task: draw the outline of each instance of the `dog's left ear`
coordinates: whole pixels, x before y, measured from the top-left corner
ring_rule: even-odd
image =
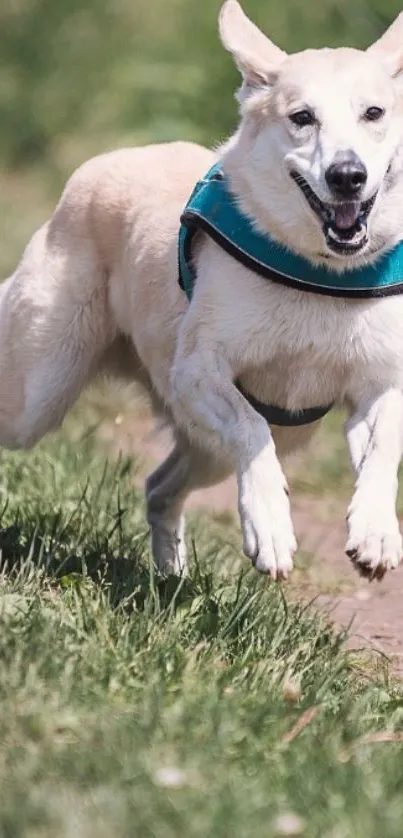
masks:
[[[244,13],[237,0],[226,0],[221,9],[219,20],[219,28],[221,40],[224,46],[232,55],[238,68],[243,76],[243,84],[238,97],[241,101],[247,98],[250,93],[257,89],[267,87],[274,83],[280,64],[286,59],[287,55],[264,35],[256,25],[252,23]]]
[[[369,47],[367,51],[378,55],[383,61],[392,77],[398,76],[403,70],[403,12],[401,12],[395,20],[381,37],[373,44]]]

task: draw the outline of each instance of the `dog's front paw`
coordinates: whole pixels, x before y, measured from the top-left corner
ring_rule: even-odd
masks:
[[[243,533],[244,552],[252,561],[256,569],[261,573],[268,574],[274,579],[286,579],[293,566],[293,555],[297,548],[290,512],[289,502],[284,479],[282,473],[280,481],[263,480],[259,477],[248,474],[243,478],[240,488],[239,509]]]
[[[365,504],[362,500],[353,498],[349,508],[347,518],[349,535],[346,547],[346,553],[352,560],[359,573],[370,579],[382,579],[386,571],[397,568],[403,557],[403,546],[397,518],[392,504],[373,503],[367,498]]]

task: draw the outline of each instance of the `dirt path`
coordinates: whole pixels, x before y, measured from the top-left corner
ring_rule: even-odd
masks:
[[[299,545],[297,563],[301,569],[292,585],[297,593],[309,598],[317,597],[317,601],[331,612],[332,618],[340,627],[352,624],[350,646],[354,648],[371,648],[390,658],[396,673],[403,674],[403,566],[397,571],[387,574],[382,582],[369,582],[360,578],[344,553],[345,535],[345,506],[338,501],[324,501],[301,495],[292,496],[293,518]],[[161,461],[165,452],[169,450],[169,439],[164,433],[157,437],[152,432],[152,425],[146,413],[134,416],[131,412],[103,424],[102,435],[114,449],[134,453],[141,458],[138,471],[140,484],[145,472]],[[236,521],[236,488],[234,480],[230,479],[216,487],[194,493],[189,500],[188,507],[194,509],[211,509],[214,513],[233,512]]]

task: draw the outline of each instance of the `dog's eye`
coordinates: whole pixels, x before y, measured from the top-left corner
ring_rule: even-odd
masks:
[[[304,109],[290,114],[289,117],[290,121],[295,125],[300,128],[311,125],[315,124],[315,118],[313,113],[307,109]]]
[[[370,106],[365,112],[363,116],[366,121],[378,121],[383,117],[385,112],[383,108],[376,106]]]

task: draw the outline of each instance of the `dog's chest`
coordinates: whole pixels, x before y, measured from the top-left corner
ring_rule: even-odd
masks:
[[[240,343],[238,340],[238,357],[241,362],[240,371],[242,385],[257,397],[291,409],[300,409],[343,400],[346,395],[362,394],[369,390],[394,386],[403,386],[403,297],[362,304],[347,305],[344,301],[312,301],[312,306],[306,305],[288,312],[283,307],[278,318],[274,312],[266,320],[266,328],[258,334],[254,331],[251,339],[242,341],[242,354],[239,358]]]

